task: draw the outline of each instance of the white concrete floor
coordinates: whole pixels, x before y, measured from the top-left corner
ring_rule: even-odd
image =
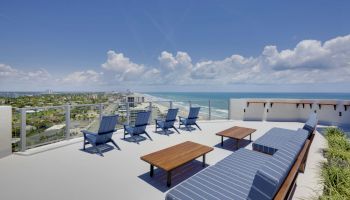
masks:
[[[14,155],[0,159],[0,200],[30,199],[35,200],[60,199],[75,200],[82,199],[86,200],[93,199],[130,199],[134,200],[141,199],[163,199],[168,189],[165,185],[166,181],[165,174],[160,170],[156,170],[153,178],[149,178],[149,165],[140,159],[140,156],[189,140],[216,148],[207,155],[207,164],[211,165],[217,162],[234,151],[234,144],[232,140],[225,141],[224,149],[220,147],[221,138],[215,135],[215,133],[235,125],[258,129],[252,136],[252,140],[256,140],[272,127],[281,127],[295,130],[302,127],[302,123],[278,122],[226,121],[204,121],[199,123],[203,131],[196,130],[191,132],[180,130],[181,134],[174,133],[168,136],[154,133],[154,126],[149,126],[148,131],[154,141],[146,140],[138,144],[122,140],[122,131],[118,131],[113,137],[122,150],[113,149],[104,153],[104,157],[82,151],[82,142],[69,145],[28,156]],[[319,179],[320,165],[323,159],[321,150],[325,145],[325,140],[321,134],[317,133],[311,148],[305,174],[300,174],[297,182],[298,186],[293,199],[309,199],[316,196],[323,189]],[[193,162],[173,172],[173,186],[202,169],[200,162]],[[244,147],[251,149],[251,143]]]

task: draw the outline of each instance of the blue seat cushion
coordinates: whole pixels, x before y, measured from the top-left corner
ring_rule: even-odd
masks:
[[[97,137],[98,135],[97,134],[87,133],[85,135],[87,140],[91,143],[96,144]]]
[[[252,199],[267,200],[273,199],[273,198],[282,184],[288,174],[296,159],[300,151],[299,147],[293,141],[288,142],[280,149],[264,164],[262,168],[258,170],[254,178],[252,186],[250,191],[248,195],[248,199]]]
[[[272,128],[262,136],[259,138],[252,144],[253,150],[262,152],[268,154],[272,155],[282,146],[288,141],[292,138],[295,132],[294,130],[285,129],[281,128]]]
[[[303,129],[299,129],[296,131],[286,129],[278,128],[272,128],[266,133],[261,137],[256,140],[253,144],[253,150],[258,151],[272,155],[279,149],[281,149],[287,142],[292,141],[296,144],[300,150],[304,144],[306,140],[309,136],[309,132]]]
[[[166,200],[172,200],[179,199],[183,200],[192,199],[204,199],[208,200],[215,199],[240,200],[247,199],[256,171],[260,168],[262,164],[266,162],[271,156],[245,149],[240,149],[225,158],[216,164],[205,169],[181,183],[169,191],[166,196]]]
[[[290,141],[297,145],[299,149],[300,150],[303,146],[305,143],[305,142],[309,136],[309,132],[306,130],[302,129],[298,129],[293,135],[293,137],[288,141]]]
[[[304,125],[303,129],[308,131],[310,135],[312,133],[313,133],[316,128],[318,121],[316,113],[312,113],[309,117],[305,124]]]

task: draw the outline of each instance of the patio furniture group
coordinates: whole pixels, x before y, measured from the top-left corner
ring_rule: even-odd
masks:
[[[208,167],[172,188],[166,195],[165,200],[213,199],[242,200],[247,199],[251,200],[290,199],[296,186],[296,180],[299,172],[304,172],[309,149],[312,142],[317,124],[317,118],[316,114],[312,114],[302,129],[294,130],[274,128],[269,131],[253,143],[253,150],[250,150],[242,148],[233,153],[217,163]]]

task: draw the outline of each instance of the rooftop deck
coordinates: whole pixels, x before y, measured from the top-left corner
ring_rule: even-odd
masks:
[[[294,122],[270,122],[222,120],[218,121],[200,121],[199,124],[204,131],[195,130],[191,132],[180,129],[181,134],[173,133],[168,136],[159,134],[154,132],[154,126],[149,126],[148,131],[154,141],[146,140],[138,144],[123,140],[121,130],[114,135],[114,139],[123,150],[109,149],[104,153],[104,157],[94,154],[82,151],[82,142],[78,142],[58,148],[26,156],[14,154],[0,160],[0,199],[72,199],[160,199],[164,199],[166,193],[169,189],[166,185],[166,174],[161,170],[156,169],[154,177],[150,179],[149,172],[150,165],[141,160],[140,156],[180,143],[186,141],[192,141],[214,147],[214,151],[210,152],[206,157],[208,166],[214,164],[235,151],[234,141],[226,138],[223,149],[220,145],[222,139],[214,134],[235,125],[258,129],[252,136],[253,141],[260,137],[271,128],[276,127],[286,128],[295,130],[302,127],[302,123]],[[320,164],[323,160],[321,149],[325,147],[325,138],[317,131],[311,147],[305,173],[298,176],[297,187],[293,199],[309,199],[316,196],[323,189],[319,179],[320,169]],[[199,157],[198,161],[194,161],[174,171],[172,187],[199,171],[203,169]],[[252,149],[248,141],[241,143],[242,148]],[[37,151],[37,148],[27,152]],[[47,145],[45,149],[51,146]],[[75,140],[83,140],[80,138]]]

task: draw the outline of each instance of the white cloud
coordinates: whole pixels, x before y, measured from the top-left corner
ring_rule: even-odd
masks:
[[[145,67],[142,65],[137,64],[133,62],[127,57],[124,56],[123,53],[117,53],[111,50],[107,52],[107,59],[106,63],[102,64],[102,68],[108,70],[116,72],[116,79],[120,81],[128,81],[137,80],[141,74],[145,72]]]
[[[92,83],[94,84],[100,81],[100,79],[103,74],[103,73],[99,72],[101,73],[92,70],[88,70],[86,71],[80,71],[74,72],[68,75],[62,79],[62,83],[79,84],[87,84]]]
[[[17,69],[5,64],[0,64],[0,82],[7,84],[2,84],[2,88],[12,84],[23,85],[46,83],[54,85],[61,85],[59,84],[78,86],[84,87],[90,85],[103,85],[113,88],[116,86],[137,86],[144,87],[148,85],[167,87],[166,86],[196,85],[200,87],[239,84],[271,84],[276,85],[280,84],[319,83],[345,83],[350,84],[350,35],[341,37],[337,37],[324,42],[313,40],[304,40],[299,42],[295,47],[290,49],[278,50],[277,46],[270,45],[264,47],[260,55],[253,57],[246,57],[236,54],[220,60],[209,60],[193,62],[191,56],[186,52],[179,51],[174,54],[166,51],[161,52],[158,58],[159,63],[154,66],[150,66],[136,63],[122,53],[117,53],[111,50],[107,52],[107,58],[106,62],[102,64],[100,70],[95,70],[77,71],[62,77],[53,77],[49,72],[44,69],[40,69],[35,71],[25,71]]]
[[[12,77],[17,75],[19,73],[18,70],[15,69],[8,65],[4,64],[0,64],[0,77],[4,78],[8,77]]]
[[[51,79],[51,74],[46,70],[45,69],[41,69],[34,71],[27,71],[19,70],[14,68],[9,65],[4,64],[0,64],[0,74],[1,80],[7,80],[11,79],[13,80],[14,78],[18,80],[29,81],[44,81],[49,79],[50,77]]]

